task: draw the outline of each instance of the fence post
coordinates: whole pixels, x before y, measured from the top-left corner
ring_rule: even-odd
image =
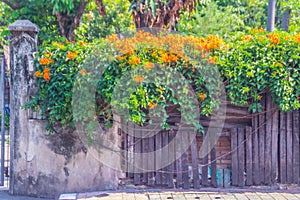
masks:
[[[37,36],[39,29],[37,26],[28,20],[18,20],[9,26],[10,35],[10,61],[11,77],[10,104],[11,108],[10,123],[10,129],[11,141],[10,146],[11,150],[10,181],[10,193],[15,194],[21,194],[26,192],[27,188],[26,179],[28,179],[29,175],[27,171],[27,162],[26,153],[23,149],[28,149],[28,111],[21,108],[28,101],[30,89],[32,85],[32,78],[34,69],[33,54],[36,50],[37,44]],[[25,170],[23,174],[16,175],[15,171],[21,169]]]

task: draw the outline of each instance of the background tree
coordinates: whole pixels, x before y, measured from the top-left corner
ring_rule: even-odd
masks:
[[[82,17],[87,6],[92,0],[50,0],[52,1],[44,0],[18,0],[14,1],[10,0],[0,0],[2,2],[9,6],[12,11],[14,15],[11,20],[26,18],[32,21],[41,27],[46,27],[50,25],[52,29],[55,29],[59,31],[61,36],[63,36],[70,40],[74,40],[76,36],[74,32],[80,24]],[[102,0],[94,0],[98,8],[98,12],[102,15],[100,16],[105,16],[105,8],[103,4]],[[50,30],[56,33],[58,31]],[[56,20],[53,18],[55,16]]]
[[[276,0],[269,0],[268,3],[268,15],[267,30],[270,31],[274,31],[275,23],[276,7]]]
[[[197,0],[152,0],[143,1],[141,0],[130,0],[131,5],[129,9],[132,13],[134,21],[136,28],[149,27],[163,28],[167,28],[170,30],[178,30],[178,23],[181,12],[186,10],[190,12],[195,8]]]

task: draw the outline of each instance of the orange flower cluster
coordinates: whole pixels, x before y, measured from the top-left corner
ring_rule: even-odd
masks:
[[[163,88],[161,86],[158,90],[159,93],[162,93],[163,92]]]
[[[155,103],[150,102],[148,105],[150,110],[151,109],[152,109],[156,107],[158,105]]]
[[[263,41],[265,38],[265,36],[260,35],[256,37],[261,41]]]
[[[39,71],[37,71],[33,74],[37,77],[41,77],[42,75],[43,74]]]
[[[64,44],[56,42],[52,42],[52,45],[57,47],[60,48],[64,48],[65,47]]]
[[[253,36],[251,35],[247,35],[242,37],[242,41],[247,42],[252,40],[253,38]]]
[[[79,44],[79,46],[84,46],[86,43],[82,41],[80,41]]]
[[[140,59],[136,56],[132,56],[128,61],[129,64],[132,65],[136,65],[140,63]]]
[[[157,49],[162,49],[171,52],[173,54],[183,58],[185,58],[185,54],[186,50],[202,54],[205,52],[209,52],[210,50],[214,50],[222,46],[224,42],[222,39],[216,36],[210,35],[206,38],[198,38],[194,36],[184,36],[177,34],[171,34],[164,36],[155,36],[148,32],[142,31],[138,31],[133,38],[126,38],[121,40],[114,34],[105,39],[110,42],[117,49],[123,54],[129,54],[127,55],[133,54],[134,50],[142,48]]]
[[[86,74],[86,71],[83,69],[82,69],[78,72],[83,76],[87,75]]]
[[[261,27],[259,28],[254,28],[253,31],[255,33],[261,33],[265,32],[265,29]]]
[[[66,54],[66,56],[68,59],[72,59],[76,57],[77,53],[76,51],[74,52],[67,51],[69,52]]]
[[[288,36],[284,36],[284,40],[290,40],[291,38],[291,37],[287,35]]]
[[[46,81],[49,82],[50,78],[50,68],[47,67],[43,69],[45,70],[42,72],[44,72],[43,76]]]
[[[166,53],[168,52],[164,53],[163,52],[161,59],[162,62],[165,63],[169,63],[170,64],[173,60],[173,62],[177,62],[178,58],[178,57],[170,53]]]
[[[300,44],[300,33],[299,33],[295,35],[294,36],[294,42]]]
[[[204,93],[199,93],[198,95],[199,97],[202,101],[206,98],[206,94]]]
[[[52,59],[48,58],[41,58],[39,63],[42,65],[48,65],[54,63],[54,61]]]
[[[269,39],[271,42],[271,43],[275,44],[279,44],[280,40],[279,34],[277,33],[271,33],[267,35]]]
[[[206,48],[204,48],[208,51],[210,50],[214,50],[221,47],[224,43],[223,39],[219,38],[218,36],[210,35],[207,37]]]
[[[211,64],[216,64],[216,61],[215,57],[208,57],[210,58],[206,61]]]
[[[144,64],[144,69],[149,70],[149,69],[153,69],[155,66],[155,64],[151,62],[147,62],[145,63]]]
[[[133,81],[138,82],[136,83],[140,83],[144,81],[144,77],[140,75],[136,75],[138,76],[133,77]]]
[[[47,52],[43,55],[47,58],[48,58],[52,55],[51,54]]]

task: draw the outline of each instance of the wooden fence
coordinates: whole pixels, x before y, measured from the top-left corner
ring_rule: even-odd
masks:
[[[209,155],[205,156],[203,159],[199,159],[198,153],[200,148],[197,142],[197,137],[193,139],[193,141],[181,141],[178,143],[173,144],[169,141],[173,140],[177,133],[174,131],[161,131],[154,136],[141,139],[142,138],[133,137],[127,134],[125,135],[124,148],[130,149],[127,152],[127,157],[129,160],[133,160],[133,165],[143,168],[146,172],[140,172],[142,169],[136,169],[139,173],[135,173],[134,167],[127,163],[127,169],[132,167],[127,174],[128,178],[132,178],[135,185],[143,185],[175,188],[173,187],[180,188],[181,187],[187,189],[192,187],[195,188],[200,188],[200,185],[217,187],[217,178],[216,174],[217,170],[216,157],[216,151],[214,147]],[[163,153],[156,152],[153,159],[150,155],[149,159],[136,159],[133,157],[133,153],[143,153],[154,152],[164,147],[167,146],[168,150]],[[191,143],[190,148],[181,155],[181,146],[180,142],[186,142]],[[169,163],[159,170],[159,165],[165,162]],[[157,171],[147,171],[146,169],[151,169],[156,167],[157,164]],[[130,151],[132,151],[132,155],[130,155]]]
[[[300,184],[300,156],[299,139],[300,135],[299,126],[299,110],[297,111],[285,113],[278,111],[277,107],[272,101],[270,95],[264,95],[262,99],[262,112],[258,114],[253,115],[252,127],[247,127],[245,132],[243,129],[237,128],[231,130],[232,162],[232,185],[236,186],[269,185],[273,185],[277,183],[286,184]]]
[[[127,149],[125,157],[135,164],[144,160],[144,163],[138,163],[138,165],[145,169],[152,165],[151,170],[157,166],[156,170],[140,172],[138,169],[136,173],[132,168],[131,173],[127,173],[127,178],[132,178],[135,185],[143,185],[163,187],[192,188],[196,188],[208,186],[217,187],[227,187],[228,185],[242,187],[256,185],[274,185],[278,183],[287,184],[300,184],[300,145],[299,141],[300,133],[299,121],[300,110],[287,113],[279,112],[276,106],[272,101],[270,96],[264,95],[262,99],[262,112],[258,114],[252,114],[252,122],[245,121],[238,126],[235,120],[232,124],[233,116],[228,121],[231,123],[225,123],[223,131],[226,129],[230,131],[223,137],[228,137],[228,142],[223,139],[222,144],[217,143],[205,157],[199,159],[199,151],[205,136],[199,133],[193,141],[188,141],[191,145],[181,156],[177,156],[180,152],[180,144],[169,145],[171,140],[177,135],[175,128],[171,131],[162,131],[150,137],[141,139],[123,132],[124,137],[123,148]],[[134,153],[141,153],[154,152],[160,149],[168,145],[168,151],[145,160],[134,158]],[[160,169],[157,167],[163,162],[169,161],[170,164]],[[231,162],[229,166],[219,161],[225,158]],[[125,163],[126,168],[133,167]]]

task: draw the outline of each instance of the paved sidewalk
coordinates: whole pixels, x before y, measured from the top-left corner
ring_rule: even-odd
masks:
[[[204,200],[213,200],[217,199],[224,200],[300,200],[300,190],[292,193],[288,191],[274,191],[266,192],[268,191],[262,192],[263,191],[257,192],[253,191],[237,192],[228,192],[224,191],[214,192],[206,192],[188,191],[184,192],[176,191],[160,192],[162,191],[152,192],[139,192],[135,193],[131,192],[122,192],[98,192],[82,194],[77,194],[77,200],[193,200],[197,199]]]
[[[53,199],[37,198],[30,197],[18,196],[13,196],[8,193],[8,190],[0,190],[0,200],[53,200]]]

